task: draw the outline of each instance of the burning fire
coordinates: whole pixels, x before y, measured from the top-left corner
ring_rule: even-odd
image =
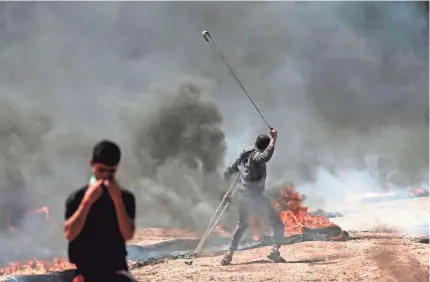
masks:
[[[26,263],[14,262],[10,263],[9,265],[0,269],[0,277],[4,276],[13,275],[30,275],[43,274],[56,271],[62,271],[66,269],[73,269],[75,268],[74,264],[69,263],[67,259],[63,258],[54,258],[53,261],[49,262],[44,261],[35,259],[25,262]]]
[[[8,265],[0,269],[0,281],[3,281],[3,278],[13,275],[19,276],[24,275],[32,275],[45,274],[58,271],[58,272],[70,269],[76,269],[76,266],[68,261],[66,258],[55,258],[50,262],[34,259],[23,263],[17,262],[13,262]],[[129,268],[134,262],[129,261]]]
[[[29,275],[42,274],[55,271],[61,271],[67,269],[74,268],[74,265],[69,263],[66,259],[62,258],[54,258],[51,262],[47,262],[42,260],[33,259],[23,263],[19,262],[13,262],[8,265],[0,269],[0,279],[5,276],[12,275]],[[24,212],[28,216],[36,216],[41,217],[48,222],[50,217],[49,211],[48,207],[41,207],[43,208],[35,209],[29,208]],[[8,227],[9,231],[13,232],[17,231],[18,227],[11,223],[10,223]]]
[[[28,216],[29,215],[43,215],[47,222],[48,220],[49,222],[50,214],[49,216],[49,211],[48,207],[41,207],[43,208],[36,209],[28,208],[26,212]],[[12,232],[16,231],[17,227],[12,224],[9,224],[8,229]]]
[[[37,214],[44,213],[46,220],[49,220],[49,209],[47,207],[43,207],[39,209],[28,209],[28,213],[31,214]]]
[[[415,197],[424,197],[429,196],[429,191],[425,189],[415,188],[413,188],[409,190],[410,194],[410,196]]]
[[[303,234],[304,232],[303,228],[314,228],[312,229],[331,227],[331,226],[338,227],[325,217],[321,216],[312,215],[308,213],[308,208],[301,205],[303,197],[294,190],[292,186],[289,186],[285,188],[278,194],[274,203],[274,207],[279,214],[282,221],[285,227],[284,232],[284,237],[289,237],[296,234]],[[258,240],[263,232],[272,229],[263,220],[260,216],[254,214],[250,222],[254,233],[253,239]],[[332,237],[333,240],[340,238],[344,234],[341,232],[338,236]]]

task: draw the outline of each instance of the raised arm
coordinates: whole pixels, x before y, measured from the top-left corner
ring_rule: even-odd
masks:
[[[64,228],[64,232],[65,238],[69,241],[73,241],[81,232],[84,226],[90,209],[92,205],[102,194],[101,181],[100,181],[88,187],[88,188],[83,196],[77,193],[73,193],[66,201],[66,206]]]
[[[81,232],[85,224],[88,213],[91,206],[90,204],[82,202],[78,203],[75,201],[68,201],[66,204],[66,213],[64,225],[64,232],[65,238],[69,241],[73,241]]]
[[[272,158],[274,151],[277,138],[277,132],[275,129],[271,129],[270,134],[272,137],[270,142],[267,148],[262,152],[255,152],[252,156],[252,161],[258,163],[264,163],[268,162]]]
[[[107,186],[110,194],[113,201],[117,217],[119,228],[122,235],[125,241],[131,240],[133,238],[135,230],[135,215],[136,211],[135,202],[135,198],[133,194],[125,191],[121,192],[118,185],[114,181],[110,181],[110,186]],[[116,188],[119,191],[111,191]]]

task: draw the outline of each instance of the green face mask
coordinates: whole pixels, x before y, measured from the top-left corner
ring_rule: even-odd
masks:
[[[89,180],[89,185],[93,185],[93,184],[97,183],[97,180],[95,176],[93,175],[92,175]]]

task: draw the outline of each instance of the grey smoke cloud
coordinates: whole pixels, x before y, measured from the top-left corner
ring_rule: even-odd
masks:
[[[184,80],[174,89],[166,89],[158,88],[154,89],[155,95],[150,96],[151,99],[124,109],[129,119],[125,123],[125,127],[130,126],[129,131],[131,140],[135,139],[133,151],[137,153],[137,158],[143,168],[142,173],[149,177],[157,174],[157,168],[169,161],[169,158],[177,158],[189,167],[197,169],[201,168],[205,172],[214,172],[223,164],[226,145],[221,127],[222,117],[215,103],[201,100],[202,86],[191,80]],[[142,112],[143,104],[149,104],[153,108]]]
[[[139,199],[139,219],[145,225],[183,226],[206,225],[203,219],[212,213],[219,191],[225,188],[218,172],[245,146],[253,143],[256,135],[266,131],[265,125],[217,57],[200,36],[202,29],[209,30],[270,123],[280,131],[275,157],[269,165],[269,187],[287,181],[295,182],[297,188],[311,192],[318,198],[366,190],[366,185],[380,191],[378,181],[390,173],[398,186],[428,183],[428,19],[419,4],[406,2],[384,3],[317,2],[313,3],[275,2],[254,3],[231,2],[105,2],[101,3],[1,2],[0,10],[0,176],[1,198],[14,195],[10,178],[5,176],[12,170],[20,178],[23,194],[15,201],[37,206],[50,206],[55,221],[60,225],[64,198],[73,190],[84,184],[88,175],[86,164],[93,143],[102,137],[118,141],[125,153],[121,177],[126,186],[136,192]],[[363,179],[362,174],[371,174],[372,185]],[[349,185],[341,193],[332,186]],[[59,228],[56,234],[62,241]]]

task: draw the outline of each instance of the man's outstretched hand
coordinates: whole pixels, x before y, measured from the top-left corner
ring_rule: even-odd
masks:
[[[82,202],[91,206],[103,193],[103,191],[102,187],[103,181],[102,180],[98,180],[95,184],[90,185],[86,191],[83,199]]]
[[[278,131],[276,129],[272,128],[270,130],[270,134],[272,138],[276,139],[278,135]]]
[[[117,201],[121,200],[121,191],[119,186],[115,180],[114,179],[110,179],[108,180],[104,180],[103,184],[105,185],[110,196],[113,201]]]
[[[272,128],[270,130],[270,134],[272,138],[270,142],[269,146],[275,147],[276,142],[278,135],[278,131],[276,129]]]
[[[220,200],[223,201],[225,196],[225,200],[227,203],[231,203],[232,202],[232,198],[231,194],[229,194],[223,193]]]

